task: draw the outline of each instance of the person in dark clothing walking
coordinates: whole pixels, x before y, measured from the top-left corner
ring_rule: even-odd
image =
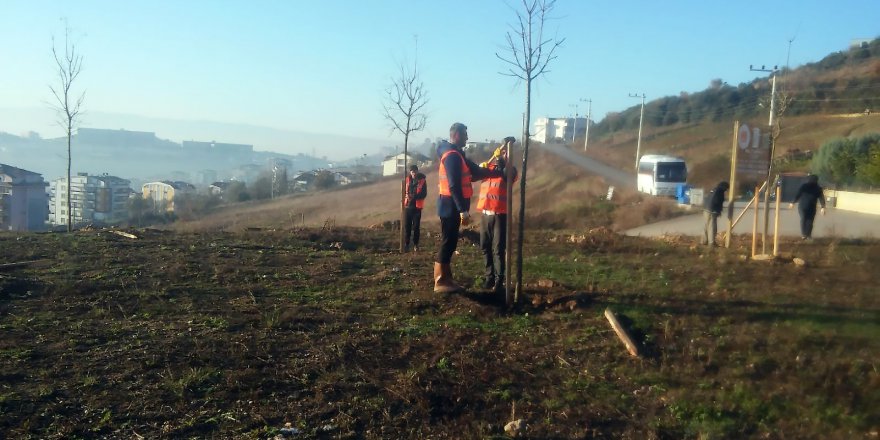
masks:
[[[488,177],[502,177],[501,171],[482,168],[466,158],[462,149],[468,140],[467,127],[461,123],[454,123],[450,129],[449,141],[441,141],[437,148],[437,156],[439,160],[438,187],[438,214],[441,224],[441,241],[434,265],[434,292],[447,293],[459,291],[463,288],[454,282],[451,267],[451,260],[457,246],[460,226],[470,224],[470,201],[473,194],[472,182],[481,180]]]
[[[407,253],[410,247],[410,242],[412,242],[414,251],[418,251],[419,247],[421,214],[424,206],[424,201],[427,195],[426,180],[425,175],[418,172],[418,167],[411,164],[409,173],[406,178],[406,189],[404,202],[405,214],[405,220],[404,231],[405,233],[404,248]]]
[[[802,239],[807,240],[811,238],[816,211],[817,201],[821,206],[821,214],[825,216],[825,199],[823,189],[818,183],[818,175],[809,175],[805,183],[801,185],[794,200],[790,205],[791,208],[797,202],[800,219],[800,224]]]
[[[714,246],[717,233],[717,218],[722,213],[726,190],[730,189],[728,181],[721,181],[711,192],[705,201],[704,210],[704,217],[705,221],[703,235],[701,243],[710,246]]]

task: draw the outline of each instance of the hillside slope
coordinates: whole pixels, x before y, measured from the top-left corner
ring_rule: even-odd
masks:
[[[235,230],[250,227],[286,229],[301,226],[319,226],[327,224],[367,227],[381,225],[399,218],[400,181],[392,177],[371,184],[283,197],[272,201],[239,203],[225,206],[196,221],[175,223],[172,227],[178,231]],[[527,205],[530,218],[536,221],[530,226],[551,227],[586,227],[609,224],[611,206],[603,203],[599,197],[608,191],[603,180],[536,148],[530,154],[530,165],[528,173]],[[428,190],[422,221],[423,227],[433,231],[439,223],[436,213],[437,181],[437,167],[429,167],[422,170],[426,175]],[[519,192],[517,184],[513,199],[519,202]],[[593,215],[601,215],[599,219],[593,219]],[[602,204],[600,210],[592,209]],[[478,188],[475,183],[475,194]]]
[[[603,226],[618,230],[627,229],[681,213],[672,201],[647,197],[625,190],[618,190],[611,202],[603,200],[608,188],[606,181],[536,147],[531,149],[529,170],[527,176],[527,227],[575,229]],[[250,227],[285,229],[297,226],[320,226],[326,223],[364,227],[380,225],[398,219],[399,179],[388,178],[366,185],[283,197],[272,201],[239,203],[222,207],[198,221],[176,223],[171,227],[179,231],[234,230]],[[707,187],[728,176],[733,126],[731,122],[655,128],[645,131],[642,142],[642,153],[665,153],[683,156],[689,163],[691,185]],[[778,147],[781,154],[794,149],[815,151],[821,144],[836,137],[858,136],[871,132],[880,132],[880,114],[867,115],[811,115],[785,118]],[[636,133],[627,131],[592,142],[587,154],[621,169],[631,168],[635,154]],[[430,231],[437,231],[436,202],[437,171],[434,166],[423,169],[427,178],[429,195],[424,209],[423,226]],[[513,195],[515,203],[519,202],[518,184]]]
[[[689,183],[695,186],[710,186],[717,182],[720,176],[729,176],[731,151],[733,140],[733,120],[722,122],[647,128],[643,132],[640,154],[670,154],[684,157],[689,163]],[[777,157],[794,150],[815,151],[826,142],[839,137],[861,136],[874,132],[880,132],[880,113],[866,114],[784,116],[781,123],[782,131],[777,144]],[[635,157],[637,131],[624,131],[591,141],[588,155],[623,169],[631,168]],[[767,126],[767,116],[741,121],[765,130]]]

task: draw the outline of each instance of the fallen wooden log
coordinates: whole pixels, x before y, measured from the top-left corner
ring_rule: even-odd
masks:
[[[40,259],[36,260],[8,263],[0,264],[0,271],[22,267],[41,262],[49,261],[49,259]]]
[[[626,331],[621,325],[614,314],[610,309],[606,309],[604,313],[611,325],[617,335],[626,347],[628,352],[634,357],[638,357],[638,347]]]
[[[139,237],[133,234],[128,233],[123,231],[115,230],[109,230],[108,232],[124,237],[131,239],[138,239]]]

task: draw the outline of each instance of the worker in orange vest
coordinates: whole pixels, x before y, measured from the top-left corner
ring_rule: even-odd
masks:
[[[437,148],[437,156],[439,160],[439,178],[438,212],[441,225],[441,241],[434,265],[434,292],[443,293],[450,293],[463,290],[463,288],[454,282],[451,267],[451,260],[457,246],[460,226],[470,224],[470,200],[473,194],[472,182],[482,180],[488,177],[501,177],[500,171],[482,168],[466,158],[463,148],[468,141],[467,128],[463,123],[454,123],[450,129],[449,141],[441,141]]]
[[[406,178],[405,187],[405,197],[404,202],[405,216],[404,233],[405,231],[404,250],[408,252],[412,241],[414,251],[419,251],[420,227],[421,214],[424,206],[424,202],[427,195],[426,178],[424,174],[418,172],[418,167],[411,164],[409,173]]]
[[[512,137],[504,138],[504,143],[495,150],[492,157],[487,161],[480,164],[481,168],[500,171],[502,176],[485,179],[481,184],[477,209],[482,212],[481,223],[480,244],[485,260],[485,275],[483,287],[499,294],[504,288],[506,263],[505,259],[507,227],[507,202],[508,198],[506,170],[508,146],[516,140]],[[516,182],[517,171],[515,167],[511,171]]]

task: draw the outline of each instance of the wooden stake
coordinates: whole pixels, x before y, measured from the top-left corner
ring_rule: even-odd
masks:
[[[606,309],[604,314],[610,323],[614,331],[626,347],[628,352],[634,357],[638,357],[638,350],[637,346],[619,322],[614,314],[610,309]]]
[[[754,218],[753,225],[752,246],[752,250],[751,255],[753,259],[756,255],[757,237],[758,220],[759,212],[758,205],[760,190],[761,187],[756,187],[754,195]]]
[[[779,185],[776,185],[775,215],[774,233],[773,250],[773,255],[774,257],[778,255],[779,235],[779,224],[780,210],[781,188]]]
[[[731,162],[730,185],[728,197],[728,210],[727,214],[728,222],[728,226],[727,233],[725,237],[725,247],[729,249],[732,232],[734,226],[733,215],[735,202],[736,186],[736,165],[738,148],[738,143],[739,121],[737,120],[734,125]]]

